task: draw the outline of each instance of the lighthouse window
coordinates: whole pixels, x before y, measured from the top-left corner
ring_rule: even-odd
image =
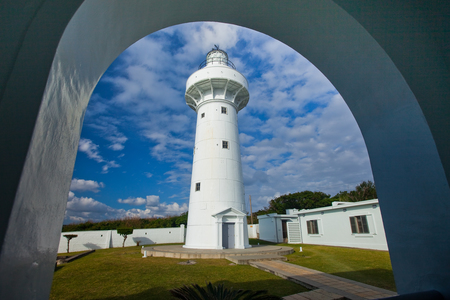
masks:
[[[205,113],[202,113],[201,116],[201,118],[204,118],[205,117]]]
[[[195,191],[200,191],[200,182],[199,182],[197,183],[196,184]]]
[[[227,108],[225,107],[221,107],[221,113],[223,114],[227,114]]]
[[[228,149],[228,141],[222,141],[222,148],[224,149]]]

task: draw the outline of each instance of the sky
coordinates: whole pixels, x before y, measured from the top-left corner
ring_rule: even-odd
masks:
[[[206,58],[207,52],[217,45],[228,53],[229,58],[249,82],[250,102],[238,115],[244,183],[248,211],[248,196],[251,195],[253,212],[268,206],[269,201],[281,195],[307,190],[324,192],[333,196],[340,191],[351,190],[364,180],[373,180],[369,159],[363,138],[354,118],[342,97],[324,75],[304,57],[284,44],[262,33],[241,27],[227,24],[198,22],[174,26],[154,33],[134,43],[115,60],[101,78],[93,92],[86,112],[70,189],[64,224],[130,217],[160,217],[178,215],[188,210],[193,147],[197,114],[186,105],[184,98],[186,80]]]

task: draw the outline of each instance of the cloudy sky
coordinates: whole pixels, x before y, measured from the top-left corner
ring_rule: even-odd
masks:
[[[343,99],[324,75],[302,56],[285,45],[261,33],[232,25],[216,23],[189,23],[168,28],[152,34],[135,43],[120,55],[104,74],[93,93],[86,113],[68,200],[65,223],[120,218],[131,216],[147,217],[177,215],[188,210],[190,179],[195,132],[196,113],[185,104],[184,96],[186,79],[195,71],[215,44],[226,51],[236,67],[249,81],[250,102],[245,108],[238,113],[246,200],[252,195],[253,212],[268,205],[268,201],[280,195],[304,190],[321,191],[333,195],[340,191],[350,190],[364,180],[373,180],[368,154],[358,126]]]

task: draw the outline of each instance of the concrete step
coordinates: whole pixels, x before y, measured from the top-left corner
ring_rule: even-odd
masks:
[[[272,255],[248,255],[247,256],[241,255],[231,255],[224,257],[227,259],[232,262],[236,264],[243,265],[249,264],[250,262],[263,261],[270,261],[274,260],[287,261],[287,258],[283,256],[277,255]]]

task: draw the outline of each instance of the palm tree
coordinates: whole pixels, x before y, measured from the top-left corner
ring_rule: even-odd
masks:
[[[183,286],[183,287],[170,290],[171,294],[177,299],[192,300],[279,300],[282,298],[272,295],[268,295],[266,290],[255,291],[247,290],[237,290],[225,288],[223,284],[221,284],[214,286],[209,282],[205,288],[201,287],[197,284],[193,284],[190,286]]]

